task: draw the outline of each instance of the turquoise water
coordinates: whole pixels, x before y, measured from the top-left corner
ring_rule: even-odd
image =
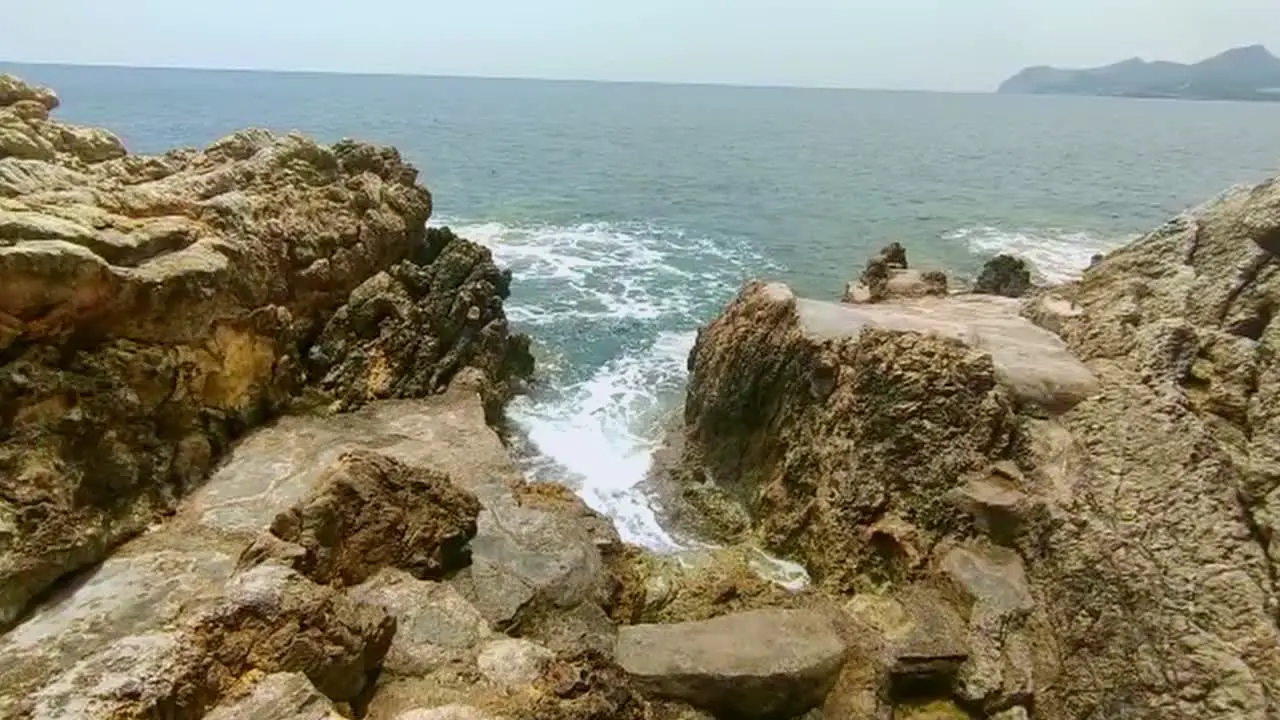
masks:
[[[154,152],[176,145],[202,145],[243,126],[301,130],[329,141],[346,135],[394,145],[419,166],[435,197],[437,219],[488,245],[517,275],[509,314],[538,341],[544,382],[511,411],[532,442],[531,471],[572,485],[593,505],[613,515],[627,537],[659,547],[670,543],[638,490],[662,414],[679,401],[693,329],[714,315],[744,278],[761,275],[784,279],[805,294],[834,297],[872,250],[893,239],[906,244],[914,260],[971,273],[985,256],[1002,249],[1025,255],[1049,280],[1070,277],[1098,250],[1106,249],[1237,182],[1255,182],[1280,170],[1280,105],[1151,101],[1094,98],[942,94],[55,67],[0,66],[60,91],[63,120],[112,127],[133,151]]]

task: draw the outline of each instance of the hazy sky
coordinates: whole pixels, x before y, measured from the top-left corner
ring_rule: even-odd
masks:
[[[1140,55],[1149,59],[1195,60],[1235,45],[1264,43],[1280,53],[1280,0],[196,0],[1,0],[0,60],[305,70],[966,90],[986,90],[1025,64],[1096,65]]]

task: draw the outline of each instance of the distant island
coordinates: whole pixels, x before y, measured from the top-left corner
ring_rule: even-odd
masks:
[[[1159,61],[1149,62],[1136,58],[1103,67],[1084,69],[1062,69],[1045,66],[1027,68],[1002,83],[997,92],[1007,94],[1067,94],[1121,97],[1226,100],[1280,101],[1280,60],[1260,44],[1232,49],[1194,64]]]

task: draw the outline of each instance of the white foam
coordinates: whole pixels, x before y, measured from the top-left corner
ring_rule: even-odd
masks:
[[[660,550],[673,550],[679,545],[660,525],[640,486],[649,469],[653,451],[660,440],[662,414],[683,382],[685,359],[695,339],[692,333],[663,333],[646,352],[621,356],[597,369],[587,380],[563,388],[553,400],[540,402],[527,396],[517,399],[508,410],[512,420],[522,428],[539,453],[550,461],[533,470],[538,475],[550,474],[573,487],[590,507],[611,517],[624,540]]]
[[[1006,230],[994,227],[977,227],[958,230],[944,235],[943,240],[964,242],[971,251],[980,254],[1007,253],[1028,260],[1044,281],[1062,282],[1078,278],[1089,265],[1093,255],[1112,250],[1127,242],[1129,238],[1103,238],[1089,233],[1050,229],[1034,230],[1030,229]]]
[[[703,315],[724,303],[747,274],[745,262],[761,268],[760,258],[730,240],[713,241],[653,223],[582,223],[564,226],[449,222],[458,234],[490,247],[498,263],[512,270],[518,288],[507,302],[507,313],[518,327],[531,327],[542,353],[552,352],[558,366],[549,379],[545,362],[538,373],[545,382],[536,394],[516,399],[507,413],[532,446],[525,470],[536,479],[561,482],[574,489],[592,508],[610,517],[624,540],[662,551],[678,550],[679,544],[661,527],[641,487],[662,432],[662,419],[681,399],[686,373],[686,361]],[[582,362],[585,347],[600,354]]]

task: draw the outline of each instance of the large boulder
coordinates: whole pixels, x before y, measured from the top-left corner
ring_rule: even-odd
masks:
[[[961,624],[948,631],[958,651],[945,665],[948,680],[884,694],[883,650],[856,649],[830,705],[831,712],[947,712],[960,707],[994,717],[1270,718],[1280,712],[1279,546],[1280,528],[1280,322],[1280,181],[1228,192],[1096,262],[1078,282],[1034,291],[1023,301],[980,295],[908,299],[845,307],[796,298],[785,287],[752,282],[700,336],[692,356],[685,420],[684,477],[709,477],[748,507],[755,533],[775,549],[804,562],[823,585],[888,599],[859,610],[892,618],[917,586],[931,586]]]
[[[820,705],[834,684],[849,651],[837,625],[828,616],[814,611],[763,609],[695,622],[623,627],[618,638],[617,661],[640,690],[649,696],[683,701],[723,717],[750,719],[781,720],[798,716]]]
[[[237,435],[300,403],[296,396],[310,380],[320,386],[307,399],[348,409],[372,398],[422,396],[439,391],[467,367],[478,372],[492,412],[508,394],[513,376],[529,371],[527,341],[509,336],[501,306],[507,282],[486,251],[449,233],[426,231],[432,198],[396,150],[347,141],[324,147],[304,137],[249,130],[222,139],[204,150],[177,150],[155,157],[127,155],[110,134],[65,126],[47,117],[57,96],[4,75],[0,80],[0,629],[13,623],[33,599],[65,574],[101,560],[110,548],[145,529],[202,481]],[[306,362],[320,337],[322,363]],[[413,341],[405,341],[407,323],[415,324]],[[384,372],[415,379],[393,383]]]

